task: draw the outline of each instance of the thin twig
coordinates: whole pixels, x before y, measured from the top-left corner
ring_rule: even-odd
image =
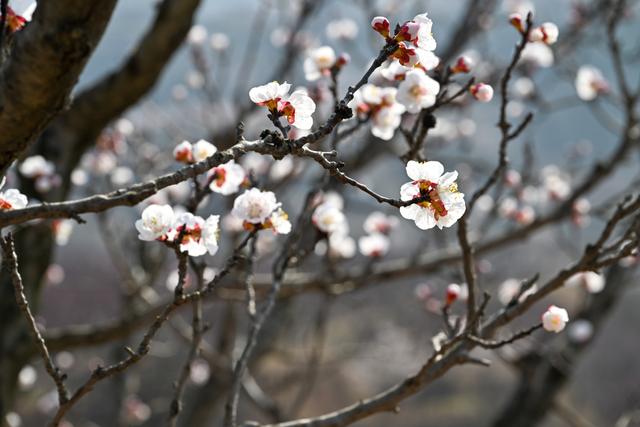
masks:
[[[40,332],[36,321],[30,309],[19,270],[18,260],[16,255],[13,236],[10,233],[1,239],[3,254],[3,263],[7,271],[11,275],[15,293],[16,301],[26,320],[47,372],[55,383],[58,395],[59,404],[64,405],[69,399],[69,394],[64,382],[67,374],[63,374],[55,364],[51,357],[45,341]]]

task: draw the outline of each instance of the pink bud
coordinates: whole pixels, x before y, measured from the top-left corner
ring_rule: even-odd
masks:
[[[337,58],[335,66],[336,65],[339,68],[347,64],[351,61],[351,58],[349,54],[347,53],[343,53]]]
[[[451,68],[451,72],[455,74],[456,73],[467,73],[471,71],[471,67],[473,66],[473,61],[470,57],[463,55],[457,59],[456,64],[452,67]]]
[[[389,20],[385,17],[381,16],[378,16],[373,18],[371,25],[373,29],[384,37],[388,39],[390,32],[390,24]]]
[[[524,27],[523,20],[521,15],[517,13],[514,13],[509,16],[509,21],[511,25],[517,29],[520,33],[524,33]]]
[[[542,42],[548,45],[552,45],[557,41],[559,34],[558,28],[555,24],[550,22],[547,22],[531,30],[529,37],[530,42]]]
[[[445,302],[446,306],[449,306],[459,298],[461,291],[461,289],[459,285],[455,284],[451,284],[447,286],[446,293],[446,297]]]
[[[485,103],[490,102],[493,97],[493,89],[490,85],[483,83],[479,83],[471,86],[470,91],[473,96],[479,101]]]

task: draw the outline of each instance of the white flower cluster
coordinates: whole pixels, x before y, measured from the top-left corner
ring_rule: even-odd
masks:
[[[374,17],[371,23],[372,28],[382,36],[389,43],[392,39],[398,43],[398,47],[392,56],[402,65],[410,67],[421,66],[427,70],[437,66],[438,61],[433,52],[436,48],[437,44],[432,32],[432,21],[428,17],[426,13],[417,15],[411,20],[404,23],[395,33],[391,38],[389,20],[385,17],[380,16]]]
[[[18,169],[21,175],[29,179],[33,180],[36,190],[42,193],[46,193],[52,188],[60,184],[60,177],[56,174],[54,164],[40,155],[34,155],[23,160]]]
[[[24,208],[28,205],[28,200],[26,196],[16,189],[9,189],[4,191],[0,191],[0,211],[4,211]],[[0,184],[0,189],[2,189],[6,182],[6,178],[3,178]]]
[[[244,228],[248,230],[271,229],[277,234],[288,234],[291,230],[291,224],[286,213],[280,208],[281,204],[277,202],[274,192],[262,191],[256,188],[251,188],[235,199],[231,213],[235,217],[243,221]]]
[[[203,161],[217,152],[217,148],[208,141],[202,139],[193,144],[188,141],[183,141],[174,148],[173,153],[174,158],[179,162],[188,164]]]
[[[361,253],[365,256],[375,258],[384,256],[388,252],[390,245],[389,233],[398,225],[398,219],[394,216],[388,216],[381,212],[375,211],[370,214],[363,223],[363,228],[367,234],[358,240],[358,245]]]
[[[135,226],[139,233],[139,239],[145,241],[151,241],[155,240],[171,242],[179,245],[180,251],[188,253],[188,255],[196,257],[208,253],[213,256],[218,250],[219,226],[219,215],[212,215],[205,219],[187,212],[176,214],[170,205],[153,205],[149,206],[143,210],[141,218],[135,222]]]
[[[306,80],[311,81],[315,81],[319,79],[323,76],[330,76],[333,68],[337,70],[348,63],[350,58],[345,53],[337,57],[332,47],[328,46],[322,46],[318,48],[310,50],[303,64],[304,71]]]
[[[348,105],[355,110],[357,116],[362,119],[370,118],[372,123],[371,132],[374,136],[384,140],[390,140],[393,136],[396,129],[400,126],[402,115],[407,109],[396,100],[398,90],[393,87],[379,87],[372,84],[366,84],[355,92],[353,100]]]
[[[312,114],[315,112],[316,106],[314,102],[307,94],[305,90],[297,90],[289,95],[291,85],[286,82],[280,84],[276,80],[267,84],[252,88],[249,92],[250,100],[260,106],[266,106],[272,114],[286,118],[289,124],[303,130],[311,129],[313,122]]]
[[[444,167],[440,162],[434,161],[423,162],[409,161],[406,167],[407,175],[413,180],[400,187],[401,201],[411,201],[419,198],[421,201],[400,208],[400,212],[403,217],[415,221],[417,227],[425,230],[437,226],[441,229],[445,227],[451,227],[465,213],[466,207],[464,200],[464,194],[459,192],[456,183],[458,171],[444,173]]]
[[[207,184],[211,191],[224,195],[230,195],[239,191],[242,186],[246,183],[247,175],[244,169],[233,160],[228,161],[228,162],[209,170]],[[202,139],[193,144],[187,141],[183,141],[174,148],[173,153],[174,159],[179,162],[189,164],[202,161],[208,158],[217,152],[217,148],[209,142]]]
[[[354,256],[356,252],[356,245],[354,239],[349,236],[349,226],[346,217],[343,212],[343,203],[342,199],[339,195],[332,193],[325,194],[321,202],[315,209],[311,218],[314,225],[322,234],[322,238],[316,246],[316,253],[321,255],[328,252],[329,256],[337,258],[350,258]]]

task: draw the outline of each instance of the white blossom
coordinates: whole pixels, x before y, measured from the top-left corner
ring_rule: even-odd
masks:
[[[324,75],[327,75],[336,62],[336,55],[334,50],[329,46],[322,46],[309,52],[308,55],[303,64],[304,71],[306,80],[311,81],[317,80]]]
[[[388,140],[392,139],[396,129],[400,126],[402,115],[405,110],[404,106],[396,103],[390,106],[381,108],[372,116],[372,126],[371,131],[373,135],[383,140]]]
[[[326,34],[330,39],[334,39],[351,40],[355,39],[358,33],[358,27],[357,23],[353,20],[348,18],[343,18],[329,21],[326,27]]]
[[[559,29],[554,23],[546,22],[538,27],[532,29],[529,36],[529,40],[533,42],[541,42],[550,45],[554,44],[557,40],[559,35]]]
[[[474,64],[474,61],[471,56],[467,55],[462,55],[457,58],[455,65],[450,68],[453,74],[460,73],[469,73]]]
[[[311,129],[313,123],[312,114],[315,112],[316,106],[313,100],[302,90],[296,90],[290,96],[287,101],[294,110],[290,113],[288,107],[286,104],[282,107],[282,113],[286,116],[289,123],[290,124],[300,129],[306,130]]]
[[[224,33],[212,33],[209,39],[209,44],[211,48],[215,51],[223,51],[229,48],[230,42],[229,36]]]
[[[579,98],[584,101],[592,101],[599,95],[608,91],[609,87],[608,83],[599,69],[593,66],[585,65],[580,67],[577,73],[575,83],[576,90]]]
[[[312,222],[322,232],[329,234],[336,232],[346,223],[346,218],[341,209],[330,203],[323,203],[316,207],[312,215]]]
[[[567,312],[565,309],[558,307],[552,304],[544,313],[542,316],[542,320],[543,326],[546,331],[558,333],[562,331],[565,327],[567,322],[569,322],[569,317]]]
[[[550,47],[542,43],[527,43],[521,53],[521,61],[538,67],[547,68],[553,65],[554,61],[554,57],[553,52]]]
[[[265,106],[273,113],[277,112],[280,116],[284,116],[290,124],[300,129],[306,130],[310,129],[313,123],[312,114],[315,112],[316,106],[314,102],[307,94],[305,90],[297,90],[288,96],[290,84],[286,83],[280,84],[274,81],[269,84],[252,88],[249,93],[250,99],[255,103],[261,106]]]
[[[204,139],[199,139],[193,146],[192,151],[193,161],[198,162],[202,161],[206,159],[217,152],[217,148],[212,144]]]
[[[382,36],[386,38],[390,36],[390,22],[386,17],[382,16],[377,16],[372,19],[371,23],[371,27]]]
[[[51,162],[46,160],[43,156],[39,155],[34,155],[26,158],[20,165],[19,170],[22,175],[28,178],[34,179],[42,176],[46,176],[54,174],[55,170],[54,164]]]
[[[151,241],[165,237],[173,226],[175,218],[173,209],[168,205],[159,205],[153,204],[144,209],[140,219],[135,222],[135,226],[139,233],[138,239],[146,241]]]
[[[251,101],[261,106],[266,106],[271,110],[276,110],[278,102],[288,94],[291,86],[289,83],[285,82],[281,84],[276,81],[274,81],[267,84],[250,89],[249,94]]]
[[[342,231],[330,234],[328,238],[328,248],[330,256],[336,258],[352,258],[356,253],[356,244],[354,239],[347,234],[347,232]]]
[[[374,211],[366,218],[363,224],[363,228],[366,233],[370,234],[374,234],[376,233],[388,235],[391,231],[394,228],[398,225],[398,221],[397,217],[393,216],[389,216],[383,213],[378,211]]]
[[[390,245],[390,241],[388,237],[382,234],[376,233],[368,235],[362,237],[358,240],[358,244],[360,251],[364,256],[373,257],[380,257],[386,255],[389,249]]]
[[[277,234],[287,234],[291,232],[292,226],[285,211],[281,209],[278,209],[272,213],[268,220],[267,224],[268,224],[267,228],[271,228]]]
[[[195,25],[191,27],[191,28],[187,36],[187,40],[189,44],[196,45],[201,45],[206,41],[207,37],[207,30],[205,26],[199,25]]]
[[[436,97],[440,90],[440,84],[435,80],[426,75],[424,71],[420,69],[416,69],[406,73],[404,81],[399,85],[396,97],[397,101],[404,106],[409,113],[415,114],[419,112],[423,109],[435,105]]]
[[[440,228],[452,226],[464,213],[466,209],[464,198],[464,194],[459,192],[455,181],[458,175],[456,171],[444,173],[444,166],[439,162],[435,161],[423,162],[409,161],[406,167],[407,175],[413,180],[403,185],[400,190],[402,201],[408,201],[418,198],[424,198],[424,201],[401,207],[400,212],[403,217],[414,221],[419,228],[426,230],[436,226]]]
[[[415,16],[413,20],[414,22],[418,23],[419,26],[417,34],[417,39],[415,40],[416,46],[420,48],[428,51],[432,51],[436,49],[437,45],[436,41],[432,33],[432,20],[428,18],[427,13],[423,13]]]
[[[251,188],[235,199],[232,211],[231,213],[235,216],[250,224],[261,224],[270,217],[273,212],[279,207],[274,192],[262,191],[256,188]]]
[[[28,198],[17,189],[8,189],[8,190],[0,192],[0,210],[2,211],[18,209],[21,209],[26,207],[28,203]]]
[[[218,249],[219,223],[219,215],[210,215],[206,220],[189,212],[184,212],[176,217],[173,225],[173,229],[168,239],[179,244],[180,252],[185,252],[190,256],[196,257],[204,255],[208,252],[210,255],[214,255]],[[179,237],[180,241],[176,242]]]
[[[193,147],[189,141],[183,141],[173,149],[173,158],[182,163],[193,163]]]
[[[232,159],[228,162],[221,165],[213,169],[210,173],[212,178],[209,186],[212,191],[224,195],[228,195],[237,193],[245,180],[246,176],[245,170]]]
[[[584,272],[580,272],[575,274],[568,279],[565,284],[569,287],[581,286],[590,293],[594,294],[599,293],[604,289],[606,282],[604,276],[594,272],[590,271],[586,271]]]

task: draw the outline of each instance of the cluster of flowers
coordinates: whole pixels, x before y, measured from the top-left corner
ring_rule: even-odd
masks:
[[[27,157],[20,165],[18,169],[21,175],[33,181],[36,190],[41,193],[45,193],[49,191],[54,187],[60,185],[61,179],[59,175],[55,172],[55,167],[53,163],[47,160],[42,155],[34,155],[36,156]]]
[[[319,79],[323,76],[330,76],[333,70],[337,71],[351,60],[350,59],[349,55],[345,53],[337,56],[333,48],[329,46],[322,46],[318,48],[310,50],[303,64],[303,67],[306,80],[311,81],[315,81]]]
[[[420,201],[400,208],[400,213],[404,218],[415,221],[416,226],[424,230],[439,226],[437,228],[450,227],[462,217],[466,210],[464,199],[464,194],[459,192],[456,181],[458,176],[457,171],[444,173],[444,167],[440,162],[434,161],[423,162],[409,161],[406,167],[407,175],[413,180],[401,186],[400,192],[402,201],[409,201],[420,199]]]
[[[181,209],[174,210],[169,204],[151,204],[142,212],[142,216],[135,224],[141,240],[148,241],[156,240],[179,245],[181,252],[187,252],[190,256],[213,255],[218,251],[219,225],[220,219],[218,215],[210,215],[206,220],[189,212],[180,212]],[[243,229],[250,231],[270,229],[277,234],[288,234],[291,230],[291,224],[273,192],[262,191],[257,188],[250,188],[235,199],[231,215],[240,222]],[[232,160],[207,171],[207,185],[212,192],[227,195],[235,194],[244,186],[250,185],[247,175],[243,167]],[[173,155],[176,161],[187,164],[191,164],[205,160],[217,152],[216,146],[205,140],[200,140],[193,144],[188,141],[183,141],[174,148]]]
[[[397,42],[398,46],[397,50],[393,53],[393,57],[399,61],[401,65],[413,67],[421,63],[426,64],[431,64],[434,62],[433,57],[433,52],[436,48],[437,44],[432,32],[432,21],[428,17],[426,13],[417,15],[411,20],[406,22],[397,28],[392,38],[390,31],[390,22],[386,17],[380,16],[374,17],[371,23],[372,28],[382,36],[388,43],[393,42]]]
[[[315,102],[310,98],[305,90],[299,89],[290,94],[289,93],[291,85],[286,82],[280,84],[276,80],[265,85],[254,87],[249,92],[249,96],[252,102],[260,106],[266,106],[272,115],[277,119],[281,117],[285,117],[288,123],[299,129],[306,130],[310,129],[313,124],[313,120],[312,115],[315,111],[316,107]]]
[[[238,192],[243,185],[248,185],[247,175],[244,169],[233,160],[212,169],[208,174],[208,184],[211,191],[224,195],[230,195]],[[209,142],[202,139],[193,144],[188,141],[183,141],[175,147],[173,153],[174,159],[182,163],[190,164],[203,161],[217,152],[217,148]]]
[[[372,22],[372,27],[388,41],[397,42],[399,47],[389,60],[378,71],[379,75],[389,82],[400,82],[397,88],[370,84],[365,85],[357,91],[350,105],[361,120],[371,119],[372,123],[371,133],[382,140],[390,140],[399,126],[404,113],[417,114],[422,110],[433,106],[441,88],[439,82],[427,75],[427,72],[437,67],[441,60],[432,52],[436,47],[436,42],[431,32],[432,22],[424,13],[401,25],[392,38],[390,34],[390,24],[386,17],[375,17]],[[469,91],[474,98],[482,102],[489,102],[493,96],[493,87],[484,83],[478,83],[471,86]],[[461,55],[449,70],[453,74],[470,72],[474,62],[469,56]]]
[[[135,222],[135,226],[139,233],[139,239],[145,241],[152,241],[156,240],[179,245],[179,250],[195,257],[207,254],[213,255],[217,252],[220,231],[218,215],[210,215],[206,220],[189,212],[177,212],[169,205],[162,205],[152,204],[143,210],[141,218]],[[288,234],[292,229],[286,213],[281,209],[274,193],[253,188],[246,191],[235,199],[231,214],[243,221],[243,225],[246,230],[254,230],[271,229],[278,234]]]
[[[381,212],[372,212],[365,220],[363,224],[364,230],[367,234],[358,240],[359,249],[362,254],[369,257],[376,258],[384,256],[388,252],[390,245],[390,240],[389,236],[391,232],[398,224],[398,219],[394,216],[388,216]]]
[[[179,244],[180,251],[185,252],[194,257],[206,254],[214,255],[218,251],[219,228],[219,215],[211,215],[206,220],[189,212],[175,213],[172,207],[168,205],[157,205],[153,204],[144,209],[140,219],[135,222],[135,226],[139,233],[138,238],[144,241],[152,241],[157,240]]]
[[[327,193],[322,196],[314,210],[311,219],[314,226],[321,232],[322,238],[316,246],[316,253],[321,255],[325,253],[334,258],[350,258],[354,256],[356,252],[356,245],[354,239],[349,236],[349,227],[346,216],[343,212],[344,205],[341,197],[334,193]]]
[[[513,195],[508,195],[497,200],[497,211],[500,217],[525,225],[529,224],[535,220],[538,210],[542,210],[552,203],[565,200],[571,195],[571,176],[555,165],[548,165],[541,169],[538,185],[524,183],[519,172],[515,170],[509,170],[505,172],[503,184],[507,188],[513,190]],[[578,226],[586,226],[589,222],[590,202],[584,198],[579,198],[572,204],[572,222]],[[486,212],[490,212],[496,203],[490,195],[483,195],[478,201],[478,208]]]

